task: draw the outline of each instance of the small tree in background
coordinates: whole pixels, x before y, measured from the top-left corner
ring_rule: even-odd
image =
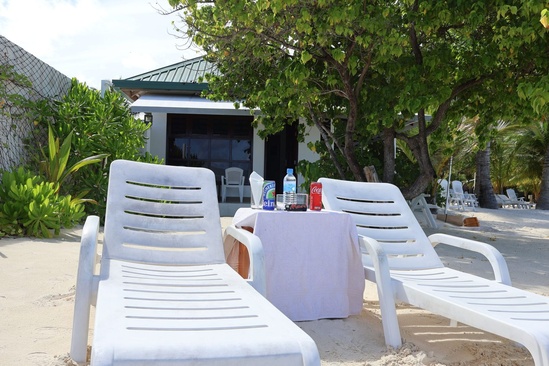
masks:
[[[74,173],[64,182],[62,189],[66,191],[85,191],[87,199],[93,200],[97,204],[87,204],[86,213],[100,216],[103,220],[105,214],[109,167],[112,160],[121,159],[146,161],[159,163],[158,159],[148,154],[142,154],[146,142],[145,131],[150,127],[132,115],[128,103],[120,93],[108,89],[102,97],[99,91],[90,88],[85,84],[73,79],[69,92],[59,101],[43,105],[39,123],[50,123],[55,135],[62,141],[72,134],[71,143],[71,153],[67,165],[70,166],[87,157],[102,154],[108,155],[103,164],[97,164],[91,165]]]

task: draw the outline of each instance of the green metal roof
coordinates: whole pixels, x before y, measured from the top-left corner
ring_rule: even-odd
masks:
[[[173,94],[193,94],[198,95],[204,90],[208,89],[208,82],[199,82],[200,78],[204,78],[208,74],[217,74],[219,73],[215,65],[207,61],[202,57],[198,57],[193,59],[187,60],[151,71],[130,77],[126,79],[112,80],[113,86],[125,93],[130,99],[134,100],[138,99],[141,95],[152,93]]]
[[[206,74],[218,74],[216,67],[211,63],[207,61],[202,57],[198,57],[196,58],[184,61],[141,74],[125,79],[126,80],[138,81],[157,82],[184,83],[199,83],[199,78],[204,78]]]

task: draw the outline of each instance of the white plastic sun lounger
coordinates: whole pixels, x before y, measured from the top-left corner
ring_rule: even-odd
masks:
[[[402,345],[396,312],[395,299],[520,343],[530,351],[537,366],[549,366],[549,298],[512,287],[506,263],[500,252],[488,244],[443,234],[434,234],[427,238],[398,188],[390,184],[353,182],[322,178],[318,180],[323,184],[323,204],[327,209],[349,212],[354,218],[363,252],[363,262],[366,279],[375,282],[377,286],[386,343],[394,347]],[[495,280],[490,280],[445,267],[433,247],[439,244],[446,244],[478,252],[486,256],[493,268]]]
[[[85,363],[91,305],[96,305],[91,352],[91,365],[287,365],[320,365],[318,350],[312,339],[279,311],[225,263],[214,173],[208,169],[156,165],[119,160],[113,162],[110,170],[106,217],[99,274],[94,274],[98,238],[99,218],[92,216],[87,219],[83,231],[75,303],[71,356],[78,363]]]

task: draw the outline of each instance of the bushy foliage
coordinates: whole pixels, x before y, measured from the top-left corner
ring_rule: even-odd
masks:
[[[72,174],[70,178],[65,180],[61,189],[61,193],[78,192],[87,192],[85,198],[94,201],[94,204],[86,204],[86,213],[96,215],[104,218],[110,162],[117,159],[135,160],[153,162],[160,162],[156,158],[142,152],[146,142],[145,132],[150,126],[133,116],[130,110],[128,101],[119,93],[112,90],[107,90],[102,97],[101,93],[74,79],[69,92],[59,101],[44,105],[39,118],[39,124],[50,123],[56,137],[64,140],[71,136],[71,153],[66,166],[71,166],[88,157],[102,154],[109,155],[102,164],[93,164]]]
[[[29,152],[35,156],[30,166],[0,172],[0,235],[49,237],[59,234],[61,228],[69,228],[80,222],[86,214],[95,214],[104,217],[108,178],[109,162],[116,159],[138,160],[159,163],[157,158],[141,153],[146,141],[144,133],[149,127],[131,114],[128,103],[120,93],[110,90],[103,95],[73,79],[68,93],[59,100],[42,100],[32,103],[22,96],[6,94],[2,87],[7,76],[3,72],[0,68],[0,92],[1,100],[7,100],[17,108],[24,107],[39,133],[43,134],[47,127],[48,137],[44,147],[37,141],[29,142]],[[9,76],[13,82],[18,74],[12,72]]]
[[[28,169],[21,167],[15,170],[3,172],[0,187],[0,236],[33,236],[50,238],[53,234],[58,235],[61,228],[69,228],[80,222],[85,215],[83,205],[69,195],[62,195],[58,194],[59,188],[58,183],[48,182]]]

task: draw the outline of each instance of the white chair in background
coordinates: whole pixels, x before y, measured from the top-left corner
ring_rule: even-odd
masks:
[[[99,217],[89,216],[83,228],[76,289],[71,350],[71,357],[81,365],[86,360],[91,305],[96,307],[91,348],[91,365],[273,365],[320,366],[317,347],[312,339],[278,310],[225,262],[214,172],[208,169],[159,165],[117,160],[110,167],[106,217],[99,272],[95,274],[98,245]],[[262,247],[249,247],[255,274],[264,271]],[[256,288],[262,292],[266,287],[256,279]]]
[[[225,170],[225,175],[221,177],[221,190],[222,202],[226,202],[227,189],[238,189],[241,204],[243,202],[243,198],[244,182],[245,178],[243,175],[243,169],[236,167],[231,167],[226,169]]]
[[[448,206],[447,208],[457,207],[459,211],[465,209],[465,204],[463,199],[464,198],[458,195],[455,195],[448,182],[446,179],[439,179],[438,182],[441,187],[441,194],[444,199],[448,198],[447,202]]]
[[[440,179],[439,178],[438,183],[441,188],[440,192],[440,196],[446,199],[447,195],[448,195],[449,198],[448,185],[448,181],[445,179]]]
[[[533,204],[528,203],[530,202],[525,201],[524,197],[517,197],[517,195],[514,189],[510,188],[505,190],[509,199],[516,204],[517,207],[527,209],[532,208]]]
[[[456,180],[451,182],[452,190],[452,194],[455,200],[460,201],[462,206],[463,204],[463,209],[468,208],[472,208],[475,212],[478,204],[476,197],[470,195],[464,192],[462,183]]]
[[[390,184],[355,182],[321,178],[324,208],[349,213],[354,219],[363,253],[363,263],[366,280],[376,282],[380,304],[382,322],[386,343],[396,348],[402,344],[397,316],[395,299],[452,319],[453,325],[457,321],[520,343],[530,351],[537,366],[549,366],[549,297],[543,296],[512,287],[507,265],[501,253],[488,244],[444,234],[426,236],[398,188]],[[492,266],[494,273],[494,281],[445,267],[433,247],[439,244],[445,244],[480,253],[485,256]]]

